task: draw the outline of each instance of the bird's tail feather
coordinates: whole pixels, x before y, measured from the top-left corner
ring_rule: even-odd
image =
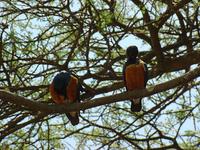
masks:
[[[140,112],[142,108],[142,105],[141,98],[139,98],[131,100],[131,111],[134,112]]]

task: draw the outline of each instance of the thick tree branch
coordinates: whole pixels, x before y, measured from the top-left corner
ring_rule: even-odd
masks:
[[[157,26],[159,30],[167,20],[175,13],[180,9],[184,7],[190,2],[192,1],[190,0],[184,0],[180,2],[173,6],[174,5],[169,5],[169,6],[165,13],[163,13],[163,14],[159,19],[157,22]]]
[[[19,96],[3,90],[0,90],[0,100],[16,104],[21,106],[28,110],[33,111],[38,111],[48,113],[64,113],[76,110],[83,110],[103,105],[126,100],[129,99],[136,98],[145,97],[161,92],[168,90],[187,83],[191,81],[200,76],[200,66],[197,67],[197,68],[191,71],[190,71],[184,75],[164,83],[159,84],[155,86],[142,90],[138,90],[131,92],[125,92],[111,96],[104,97],[98,98],[85,102],[79,104],[63,105],[60,106],[56,105],[48,105],[43,103],[37,102],[32,101],[23,97]]]
[[[3,64],[3,34],[6,28],[8,28],[8,25],[4,23],[1,23],[0,26],[0,28],[2,28],[2,32],[0,34],[0,68]],[[3,27],[1,27],[1,26],[2,26]]]
[[[2,58],[3,46],[2,39],[0,37],[0,68],[3,64],[3,56]]]

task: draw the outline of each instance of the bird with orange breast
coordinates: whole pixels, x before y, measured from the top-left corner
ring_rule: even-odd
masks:
[[[55,103],[60,104],[65,104],[76,103],[80,102],[79,96],[80,96],[81,87],[79,83],[78,78],[68,72],[60,72],[62,73],[58,73],[54,78],[50,86],[49,90],[52,98]],[[79,122],[79,116],[80,112],[78,111],[79,112],[74,111],[76,112],[72,112],[66,113],[66,114],[72,125],[77,125]]]
[[[129,46],[126,51],[127,60],[123,68],[123,78],[125,86],[127,91],[132,91],[138,89],[144,89],[146,86],[148,79],[148,69],[146,63],[142,61],[142,60],[138,58],[138,48],[135,46]],[[142,108],[142,105],[141,98],[137,98],[139,99],[132,99],[131,102],[131,111],[134,112],[140,112]]]

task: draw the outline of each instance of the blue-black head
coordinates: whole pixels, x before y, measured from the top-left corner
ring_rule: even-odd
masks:
[[[66,88],[69,82],[70,78],[70,73],[66,72],[67,73],[62,72],[58,74],[54,77],[53,82],[55,92],[59,94],[59,95],[66,96]]]
[[[137,46],[129,46],[126,51],[126,54],[127,58],[132,60],[136,60],[136,59],[138,55],[138,50]]]

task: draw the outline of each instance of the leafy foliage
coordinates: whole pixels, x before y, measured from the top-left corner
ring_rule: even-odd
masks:
[[[87,0],[43,1],[39,0],[33,1],[11,0],[13,1],[2,0],[0,6],[0,89],[47,105],[52,103],[48,90],[49,85],[56,72],[71,70],[77,75],[87,92],[82,94],[81,99],[86,101],[100,97],[110,96],[126,91],[122,82],[122,68],[125,61],[125,49],[130,45],[136,44],[139,48],[141,59],[148,63],[149,75],[148,87],[174,79],[198,67],[200,54],[199,2],[190,0],[180,1],[172,0],[168,1],[164,0],[135,0],[125,1],[105,0],[101,1]],[[199,123],[200,119],[199,77],[192,81],[150,96],[143,99],[143,111],[139,113],[131,113],[129,101],[118,102],[88,109],[81,112],[81,120],[78,126],[72,127],[64,114],[44,114],[39,111],[30,111],[20,104],[8,102],[0,96],[0,149],[12,148],[19,149],[141,149],[199,149]]]

